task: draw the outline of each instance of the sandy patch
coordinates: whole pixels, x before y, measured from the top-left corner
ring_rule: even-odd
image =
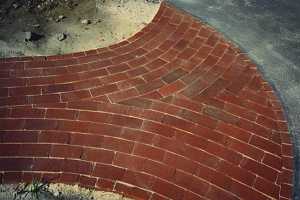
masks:
[[[38,193],[38,199],[41,200],[133,200],[116,193],[99,191],[91,190],[80,187],[77,185],[72,186],[64,184],[50,184],[47,191],[43,191]],[[0,185],[0,200],[38,200],[32,192],[27,195],[23,194],[16,195],[16,187],[19,185],[13,184],[7,184],[3,185]]]
[[[83,0],[79,1],[78,5],[71,9],[60,7],[51,10],[38,13],[30,13],[24,7],[14,8],[10,5],[14,0],[7,0],[0,4],[0,9],[7,11],[5,15],[0,16],[0,57],[22,56],[41,55],[55,55],[88,50],[102,47],[117,43],[128,38],[136,33],[151,22],[158,10],[160,5],[156,3],[146,2],[143,0],[123,0],[123,2],[119,0]],[[25,42],[25,34],[29,31],[42,35],[40,39],[36,41],[29,41]],[[63,33],[67,36],[62,42],[57,39],[59,33]],[[91,24],[83,24],[81,20],[89,19]],[[58,21],[60,15],[65,17]]]

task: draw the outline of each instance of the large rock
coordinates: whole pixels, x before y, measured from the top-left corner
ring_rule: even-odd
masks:
[[[28,32],[25,32],[25,41],[27,42],[32,41],[36,41],[43,37],[43,35],[30,31],[26,31]]]

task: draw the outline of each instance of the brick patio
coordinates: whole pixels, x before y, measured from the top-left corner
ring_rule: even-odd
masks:
[[[41,57],[8,58],[0,60],[0,176],[3,183],[30,181],[34,179],[50,180],[121,193],[136,199],[162,200],[243,199],[252,200],[291,199],[292,193],[293,162],[292,145],[281,105],[273,90],[246,55],[209,26],[164,2],[152,23],[134,36],[120,43],[106,48],[65,55]]]

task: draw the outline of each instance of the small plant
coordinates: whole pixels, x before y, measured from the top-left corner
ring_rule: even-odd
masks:
[[[40,182],[34,179],[32,183],[22,183],[18,185],[15,189],[14,200],[20,200],[24,199],[29,195],[38,200],[39,200],[39,195],[43,192],[49,192],[49,183],[47,182]]]

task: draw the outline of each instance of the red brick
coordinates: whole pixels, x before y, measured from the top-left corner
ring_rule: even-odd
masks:
[[[232,139],[229,143],[229,147],[233,150],[237,151],[248,156],[253,159],[258,160],[256,161],[261,161],[264,155],[264,152],[262,150],[248,144],[243,142],[241,142],[237,140]]]
[[[165,151],[161,149],[160,149],[150,146],[139,143],[136,143],[134,149],[133,154],[136,155],[141,156],[147,158],[149,158],[153,160],[162,161],[164,156]]]
[[[25,125],[25,120],[21,119],[0,119],[0,130],[23,130]]]
[[[18,183],[21,182],[22,178],[22,172],[4,172],[2,179],[2,182],[6,184]]]
[[[177,200],[181,200],[183,198],[184,194],[184,190],[181,188],[175,185],[165,181],[158,179],[157,179],[153,187],[153,191],[154,191],[167,197],[171,199]]]
[[[80,158],[82,154],[82,147],[68,145],[58,144],[56,145],[52,145],[51,156],[52,157],[70,158]]]
[[[126,140],[135,141],[148,144],[151,143],[152,139],[153,139],[154,135],[148,132],[126,128],[125,127],[120,137],[126,139]]]
[[[205,149],[204,150],[211,154],[212,154],[225,160],[231,163],[238,165],[242,159],[244,157],[240,153],[229,149],[224,147],[224,146],[218,144],[213,142],[208,142],[208,143]]]
[[[212,50],[212,55],[220,57],[221,56],[222,56],[227,49],[228,47],[226,44],[222,43],[218,43],[215,47],[213,51]]]
[[[161,124],[149,121],[144,121],[143,126],[143,130],[155,133],[156,134],[162,135],[167,137],[171,137],[174,136],[175,132],[175,129],[172,128],[168,126]]]
[[[146,73],[149,71],[145,68],[143,67],[140,67],[127,71],[129,77],[133,77],[141,75]],[[133,67],[138,64],[143,64],[139,62],[140,63],[132,63]],[[146,62],[145,60],[144,62]]]
[[[196,52],[197,51],[192,48],[185,48],[184,51],[181,52],[178,56],[178,58],[184,59],[188,59],[192,57]]]
[[[58,121],[58,128],[56,128],[63,131],[78,132],[84,133],[88,132],[89,128],[89,126],[93,125],[89,122],[77,121],[73,121],[62,120]]]
[[[276,181],[278,174],[279,173],[275,170],[267,166],[252,160],[245,158],[244,159],[240,165],[241,167],[254,173],[272,182]]]
[[[245,107],[247,107],[247,108],[252,110],[260,114],[271,118],[275,118],[275,114],[273,110],[271,110],[271,108],[260,105],[249,101],[248,101],[246,102],[245,103]]]
[[[227,123],[236,124],[239,120],[239,118],[235,117],[235,116],[225,112],[219,109],[211,107],[205,107],[203,112],[208,115],[216,119],[221,120]]]
[[[92,175],[101,178],[115,180],[122,180],[123,177],[125,173],[125,169],[123,168],[118,167],[110,165],[103,164],[97,163],[93,171]]]
[[[234,138],[240,140],[244,142],[248,142],[249,141],[252,134],[244,130],[230,124],[223,122],[220,121],[217,126],[217,131],[219,131],[223,133],[223,134]]]
[[[86,188],[89,188],[94,189],[95,185],[97,181],[97,179],[93,177],[90,177],[81,175],[79,178],[79,186]]]
[[[291,156],[292,158],[293,152],[293,146],[291,145],[286,144],[282,144],[282,155],[289,156]]]
[[[41,94],[42,90],[41,86],[31,86],[29,87],[21,87],[9,88],[9,95],[14,97],[17,96],[33,95],[37,95]]]
[[[218,170],[222,173],[227,174],[229,177],[234,178],[234,179],[247,185],[253,185],[254,181],[256,177],[253,173],[250,172],[235,165],[229,163],[225,161],[221,161],[219,164],[219,168]]]
[[[33,180],[37,181],[41,181],[42,177],[43,174],[39,172],[23,172],[22,177],[22,182],[26,182],[27,183],[35,181]]]
[[[240,117],[247,119],[251,121],[255,121],[257,114],[254,112],[245,108],[241,107],[240,106],[229,103],[226,103],[224,109],[225,110],[228,112]]]
[[[132,142],[125,140],[120,139],[111,137],[104,137],[103,143],[102,143],[101,147],[105,149],[114,150],[120,152],[127,153],[131,153],[134,145],[133,142]]]
[[[272,153],[276,155],[280,155],[281,153],[281,146],[269,140],[259,137],[258,137],[254,135],[251,139],[249,143],[256,147],[257,147],[266,151]]]
[[[79,113],[78,111],[74,110],[58,109],[47,109],[46,116],[46,118],[50,118],[67,119],[71,119],[69,120],[76,119],[78,117]]]
[[[143,169],[144,164],[146,159],[142,158],[143,157],[133,156],[128,154],[120,153],[116,153],[115,159],[114,159],[113,163],[114,165],[129,169],[134,171],[138,171],[142,169]]]
[[[140,94],[143,94],[151,92],[160,88],[164,86],[165,85],[162,80],[158,79],[154,80],[153,80],[144,84],[137,86],[136,88]]]
[[[190,189],[192,188],[191,184],[193,184],[193,178],[194,178],[192,174],[186,173],[180,170],[176,169],[176,171],[174,175],[174,183],[179,186],[185,188]]]
[[[61,97],[62,101],[66,102],[71,101],[75,101],[83,99],[86,99],[91,97],[90,91],[88,90],[80,90],[76,91],[69,92],[63,93],[61,93]]]
[[[168,200],[168,198],[166,197],[161,196],[163,195],[159,195],[155,193],[154,192],[151,198],[151,200]]]
[[[264,127],[252,122],[242,119],[240,119],[237,125],[239,127],[255,134],[256,135],[267,138],[271,137],[270,136],[272,131],[268,129],[264,128]]]
[[[0,131],[0,141],[3,143],[21,143],[19,142],[26,143],[36,143],[38,140],[38,131],[31,131],[21,130],[19,131]]]
[[[172,180],[175,172],[175,170],[174,166],[170,166],[162,163],[150,160],[145,160],[144,166],[143,167],[143,171],[147,173],[155,176],[161,178],[168,180]]]
[[[49,95],[30,96],[29,98],[29,102],[30,102],[34,104],[47,103],[53,103],[60,102],[60,95],[58,94],[51,94]]]
[[[19,153],[18,151],[19,156],[26,156],[43,157],[48,157],[50,155],[51,149],[51,145],[49,144],[23,144],[20,146]],[[18,156],[17,154],[16,156]]]
[[[31,158],[0,158],[0,170],[3,171],[27,171],[31,170],[32,165],[33,163],[33,159]]]
[[[99,162],[104,163],[111,164],[114,158],[115,153],[112,151],[105,150],[101,149],[93,148],[85,148],[83,151],[82,159],[85,160],[95,162]]]
[[[254,185],[255,188],[265,194],[274,198],[278,199],[279,197],[280,187],[271,182],[266,180],[259,177],[258,176]]]
[[[129,65],[125,63],[121,63],[123,64],[114,65],[110,67],[107,68],[108,72],[111,74],[112,74],[128,70],[129,69],[130,69]]]
[[[206,82],[200,79],[195,81],[191,83],[192,79],[197,77],[193,77],[195,73],[190,73],[190,74],[182,78],[182,80],[185,84],[189,84],[189,86],[181,93],[184,95],[188,97],[193,97],[200,93],[206,88],[209,86]]]
[[[289,200],[292,196],[292,191],[293,187],[291,185],[287,184],[281,184],[280,195],[281,196],[287,198],[289,198]]]
[[[293,167],[294,160],[293,162],[293,157],[289,157],[283,156],[282,159],[282,163],[284,168],[291,170],[295,169]]]
[[[281,170],[282,166],[282,161],[280,157],[276,156],[275,156],[272,154],[265,153],[265,155],[262,162],[267,165],[275,169],[280,170]]]
[[[242,198],[246,200],[268,200],[272,199],[258,192],[247,186],[237,182],[233,182],[233,183],[232,187],[230,191],[236,195],[240,198]]]
[[[128,183],[139,187],[145,189],[151,190],[154,183],[156,179],[154,176],[139,172],[135,172],[128,170],[125,173],[123,179],[122,177],[122,182]]]
[[[196,171],[197,165],[193,160],[190,160],[186,158],[172,153],[166,152],[164,160],[165,165],[166,164],[182,170],[186,172],[188,172],[192,174]]]
[[[41,179],[37,179],[40,180],[43,182],[52,183],[56,183],[60,180],[61,174],[62,173],[53,172],[55,173],[49,172],[45,172],[40,175],[42,176]],[[39,177],[38,173],[36,176],[33,177],[36,178],[34,177],[40,178]]]
[[[38,138],[38,142],[49,143],[68,143],[69,141],[70,135],[71,134],[67,132],[53,131],[43,131],[39,134]]]
[[[177,92],[185,87],[185,84],[181,81],[177,81],[175,82],[170,84],[163,87],[159,89],[159,93],[163,96],[168,96],[176,92]]]
[[[70,137],[70,144],[75,145],[79,145],[95,147],[101,147],[104,139],[104,137],[102,136],[97,135],[83,134],[72,133]]]
[[[56,120],[52,120],[36,119],[26,119],[25,124],[25,129],[30,130],[56,130],[58,126],[58,122]]]
[[[143,121],[140,119],[127,116],[119,115],[113,115],[112,118],[112,124],[120,125],[121,126],[125,126],[131,128],[140,128],[142,124]]]
[[[33,166],[31,170],[36,171],[42,171],[57,172],[62,171],[63,168],[64,170],[64,163],[65,163],[63,159],[49,158],[35,158],[33,164]]]
[[[60,177],[60,180],[59,181],[63,183],[70,184],[76,184],[79,180],[79,176],[80,176],[79,174],[69,173],[63,172]]]
[[[44,87],[43,88],[43,94],[55,93],[64,92],[68,92],[73,90],[74,89],[72,84],[68,83],[64,83],[62,84],[56,84],[48,85]]]
[[[100,189],[99,188],[102,190],[107,191],[112,191],[114,187],[115,183],[115,182],[110,180],[104,179],[100,179],[100,177],[97,181],[96,185],[96,189]]]
[[[204,126],[197,125],[193,127],[190,128],[192,129],[191,131],[192,133],[204,138],[209,139],[217,143],[223,144],[227,143],[227,137],[224,135],[216,131],[209,128],[204,127]]]
[[[151,194],[147,191],[137,187],[133,186],[126,185],[121,183],[117,182],[114,189],[118,192],[124,194],[126,196],[133,198],[137,200],[149,199]]]
[[[132,88],[118,92],[113,93],[108,95],[109,99],[113,102],[116,103],[114,102],[119,102],[123,100],[128,99],[132,97],[134,97],[138,95],[138,91],[134,88]]]
[[[64,160],[64,164],[63,166],[64,172],[75,173],[87,175],[90,175],[92,171],[92,167],[93,167],[91,162],[81,161],[83,160],[76,160],[66,159]]]
[[[15,108],[11,110],[11,117],[16,118],[20,117],[23,118],[27,117],[28,118],[43,118],[45,113],[45,109],[40,109],[24,108]]]
[[[164,67],[160,67],[162,68],[159,68],[148,73],[144,75],[143,74],[143,79],[148,82],[154,80],[163,76],[167,74],[168,72],[168,70]]]
[[[195,176],[193,176],[191,180],[191,185],[188,189],[197,194],[203,196],[206,194],[209,188],[209,184],[206,182],[202,180]]]
[[[21,149],[21,144],[0,144],[0,156],[6,156],[4,157],[11,156],[22,156],[22,152],[20,151]],[[19,154],[21,155],[18,155]]]
[[[277,182],[279,183],[283,183],[292,184],[293,176],[293,171],[284,169],[282,169],[281,174],[280,172],[278,180]]]
[[[259,115],[256,121],[259,124],[268,128],[277,130],[277,124],[275,120],[274,122],[274,120],[261,115]]]
[[[145,80],[141,78],[137,77],[139,78],[134,78],[130,79],[117,83],[119,89],[120,88],[122,90],[127,89],[131,87],[135,87],[137,86],[145,83]]]
[[[237,200],[240,198],[231,193],[213,186],[211,186],[208,191],[206,195],[205,196],[211,199],[215,199],[230,200]]]

